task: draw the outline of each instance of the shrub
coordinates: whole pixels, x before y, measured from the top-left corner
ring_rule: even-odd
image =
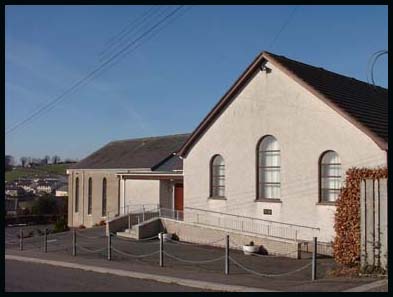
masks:
[[[86,229],[86,227],[82,224],[80,225],[79,225],[78,229]]]
[[[69,230],[69,226],[68,228],[67,223],[65,219],[64,218],[60,218],[62,219],[59,219],[56,223],[54,227],[53,233],[55,233],[64,232]]]

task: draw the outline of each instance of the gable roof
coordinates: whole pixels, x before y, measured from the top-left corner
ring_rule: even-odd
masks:
[[[253,61],[196,128],[179,151],[179,155],[186,156],[192,147],[210,126],[220,115],[242,89],[262,66],[268,61],[281,70],[328,105],[370,137],[382,150],[388,150],[388,90],[382,87],[374,86],[364,82],[317,67],[306,64],[264,51],[256,57]]]
[[[190,134],[180,134],[176,135],[143,138],[115,141],[109,143],[100,149],[74,165],[69,169],[151,169],[160,164],[179,150]]]

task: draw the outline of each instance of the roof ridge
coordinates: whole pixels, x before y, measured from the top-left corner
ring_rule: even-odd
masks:
[[[358,82],[362,83],[369,87],[374,89],[377,88],[382,90],[388,92],[388,89],[381,86],[371,84],[365,81],[349,76],[338,73],[331,70],[325,69],[325,68],[309,64],[293,59],[283,55],[279,55],[266,51],[262,51],[262,55],[268,54],[267,55],[272,57],[273,59],[276,57],[282,58],[287,60],[293,62],[300,64],[316,69],[322,70],[325,72],[341,77],[348,79],[354,80]]]
[[[115,140],[111,141],[106,145],[117,143],[131,141],[141,141],[146,140],[159,139],[173,137],[188,136],[192,133],[182,133],[178,134],[165,135],[157,136],[152,136],[135,138],[125,139],[119,140]]]

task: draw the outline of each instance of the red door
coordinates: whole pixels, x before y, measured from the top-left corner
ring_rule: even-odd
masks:
[[[182,211],[183,209],[183,184],[175,184],[175,210],[179,210]]]

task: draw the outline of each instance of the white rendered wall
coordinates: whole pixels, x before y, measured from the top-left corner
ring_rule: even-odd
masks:
[[[339,154],[342,164],[343,174],[352,166],[373,168],[386,165],[386,152],[381,150],[370,138],[328,106],[270,63],[266,65],[272,69],[272,73],[259,72],[228,107],[195,145],[184,160],[184,199],[185,207],[194,207],[298,224],[321,228],[319,240],[328,242],[334,239],[334,218],[335,206],[318,205],[318,159],[325,150],[334,150]],[[261,137],[271,134],[278,139],[281,152],[281,203],[255,202],[256,194],[256,146]],[[225,160],[226,182],[225,196],[227,200],[209,200],[209,163],[214,154],[221,154]],[[272,209],[273,215],[263,215],[263,208]]]
[[[125,183],[126,184],[125,191],[125,195],[126,199],[125,201],[125,205],[150,204],[158,204],[160,195],[160,180],[145,180],[127,179]]]

